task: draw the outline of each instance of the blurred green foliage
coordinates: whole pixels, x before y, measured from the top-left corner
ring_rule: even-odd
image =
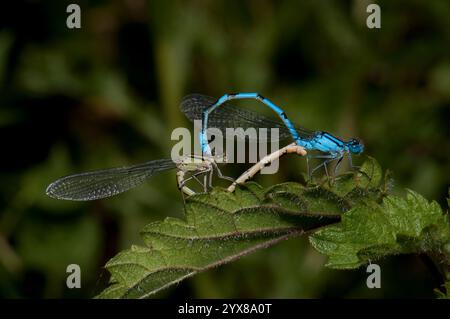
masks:
[[[103,289],[107,280],[101,266],[121,249],[140,243],[139,232],[149,222],[168,216],[180,216],[182,201],[175,185],[173,172],[157,176],[144,186],[115,198],[89,203],[60,202],[46,197],[43,192],[50,181],[68,173],[140,162],[169,156],[171,147],[170,132],[178,126],[192,127],[179,111],[178,105],[183,95],[196,92],[218,97],[226,92],[257,91],[283,106],[293,120],[309,128],[327,130],[345,138],[357,136],[364,140],[367,154],[376,158],[384,168],[391,169],[398,188],[408,187],[444,205],[450,178],[450,56],[450,3],[443,1],[378,1],[382,9],[382,29],[370,30],[365,25],[367,0],[344,1],[200,1],[77,1],[82,11],[82,29],[66,29],[66,1],[42,1],[13,1],[2,5],[0,16],[0,133],[2,139],[0,177],[0,297],[91,297]],[[382,261],[383,289],[367,290],[365,270],[343,272],[324,268],[325,258],[313,250],[304,239],[294,239],[190,279],[162,296],[218,297],[433,297],[432,288],[437,286],[426,265],[418,256],[401,256]],[[276,175],[257,178],[263,185],[300,180],[305,162],[296,158],[282,159],[282,170]],[[82,289],[68,290],[65,285],[66,265],[77,262],[82,268]],[[225,168],[227,175],[235,176],[245,169],[241,164]]]

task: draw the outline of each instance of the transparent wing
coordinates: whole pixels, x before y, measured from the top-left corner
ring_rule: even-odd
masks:
[[[52,183],[47,187],[46,194],[51,197],[58,199],[81,201],[88,201],[113,196],[128,190],[140,184],[148,178],[159,172],[175,168],[176,164],[170,159],[161,159],[127,167],[113,168],[88,172],[66,176],[59,179]]]
[[[279,140],[282,140],[293,137],[281,119],[271,118],[242,108],[228,103],[224,103],[210,114],[208,120],[208,127],[214,127],[219,129],[225,133],[227,128],[232,128],[241,127],[245,130],[249,128],[277,128],[279,131]],[[201,121],[202,117],[202,112],[217,101],[217,99],[199,94],[192,94],[183,98],[180,109],[192,123],[195,120]],[[310,138],[314,135],[313,131],[304,128],[298,125],[294,126],[301,138]],[[238,138],[245,138],[246,136],[238,136]],[[260,141],[265,139],[259,138]],[[273,138],[269,136],[267,139]]]

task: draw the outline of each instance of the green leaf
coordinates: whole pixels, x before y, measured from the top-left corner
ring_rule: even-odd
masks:
[[[104,298],[144,298],[197,273],[229,262],[262,248],[268,247],[282,240],[316,230],[339,221],[343,213],[362,203],[374,201],[379,202],[384,194],[379,188],[382,174],[378,164],[370,158],[359,171],[341,176],[329,183],[303,185],[296,183],[285,183],[265,189],[254,183],[248,183],[237,188],[233,194],[219,188],[213,189],[210,193],[195,195],[185,200],[185,220],[170,218],[147,225],[141,233],[146,247],[134,246],[111,259],[105,266],[111,274],[110,286],[97,297]]]
[[[332,180],[328,179],[324,181],[315,181],[319,184],[310,184],[306,186],[296,183],[289,182],[273,186],[268,191],[271,199],[284,207],[290,206],[294,209],[319,213],[334,213],[341,214],[347,211],[351,208],[363,202],[370,201],[378,202],[384,197],[387,191],[387,187],[383,183],[383,190],[381,187],[383,179],[383,174],[380,166],[375,159],[368,157],[368,160],[364,163],[359,171],[348,172],[341,175]]]
[[[370,261],[387,255],[405,253],[427,253],[442,252],[450,241],[450,233],[448,216],[444,215],[439,205],[435,202],[429,202],[418,194],[412,191],[408,191],[406,199],[396,196],[385,197],[381,205],[375,202],[368,202],[355,207],[343,216],[341,223],[321,229],[310,237],[311,244],[320,252],[327,255],[329,259],[327,266],[339,269],[347,269],[356,268]]]
[[[192,196],[186,200],[186,220],[167,218],[163,221],[150,224],[143,229],[142,234],[146,247],[134,246],[130,249],[120,253],[107,263],[106,268],[111,272],[113,284],[100,294],[101,298],[138,298],[147,297],[168,286],[202,271],[228,262],[261,248],[270,246],[291,236],[303,234],[305,232],[339,220],[338,215],[314,215],[282,208],[266,200],[264,190],[258,185],[251,183],[245,187],[237,189],[235,193],[229,193],[221,189],[214,189],[211,193]]]

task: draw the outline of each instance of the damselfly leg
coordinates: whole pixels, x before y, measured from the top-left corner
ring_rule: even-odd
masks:
[[[334,176],[336,176],[338,172],[338,170],[342,162],[344,156],[343,155],[339,157],[335,166],[334,171]]]
[[[223,175],[217,164],[218,163],[226,163],[226,158],[224,155],[208,156],[191,155],[188,159],[182,162],[178,165],[179,171],[177,174],[177,180],[179,187],[186,195],[190,196],[196,193],[196,192],[186,186],[186,183],[191,180],[196,180],[203,188],[203,192],[207,192],[209,188],[212,188],[213,174],[216,170],[218,178],[234,181],[233,178]],[[198,177],[203,174],[203,183]],[[192,173],[190,176],[187,176],[188,171]]]
[[[203,175],[204,175],[205,178],[208,174],[209,175],[211,176],[211,170],[207,170],[209,171],[199,171],[194,173],[188,177],[187,178],[185,174],[180,174],[180,175],[178,183],[179,189],[183,191],[186,190],[186,184],[191,180],[195,180],[202,187],[205,192],[205,181],[201,182],[198,178],[198,176]],[[189,194],[193,194],[190,191]],[[196,192],[191,191],[194,193]]]
[[[329,176],[328,171],[327,164],[338,158],[335,154],[322,155],[310,154],[306,155],[307,161],[307,165],[308,177],[309,181],[312,181],[312,177],[314,173],[322,167],[324,167],[325,172],[328,178]],[[324,160],[324,161],[313,169],[311,170],[310,171],[309,158],[325,159]]]
[[[350,153],[348,157],[349,159],[349,164],[351,168],[352,169],[364,175],[370,180],[371,180],[371,178],[366,172],[362,171],[360,166],[353,165],[352,155],[351,157]]]
[[[221,171],[216,162],[212,162],[212,164],[217,173],[217,177],[221,179],[227,180],[233,182],[234,182],[235,179],[231,177],[227,176],[224,175]]]

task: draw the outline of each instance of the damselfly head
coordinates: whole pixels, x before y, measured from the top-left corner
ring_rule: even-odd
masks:
[[[363,152],[364,150],[364,145],[362,141],[358,139],[354,138],[352,138],[346,143],[350,152],[354,154],[359,154]]]

